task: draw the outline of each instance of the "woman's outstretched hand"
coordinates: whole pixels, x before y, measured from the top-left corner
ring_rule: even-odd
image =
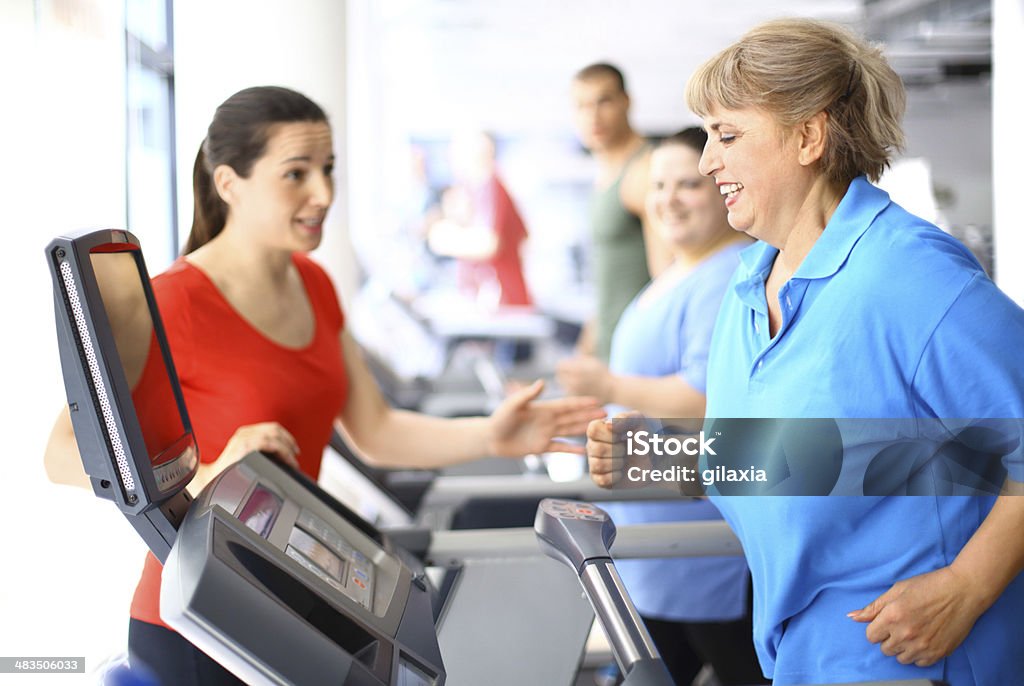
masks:
[[[585,434],[590,421],[605,417],[605,412],[596,399],[587,397],[570,397],[551,400],[536,400],[544,388],[544,382],[540,380],[510,395],[490,416],[489,453],[499,456],[513,457],[550,452],[569,452],[584,454],[584,447],[556,440],[556,437],[578,436]]]

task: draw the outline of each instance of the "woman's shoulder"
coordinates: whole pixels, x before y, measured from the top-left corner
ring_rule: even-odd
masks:
[[[306,283],[310,283],[319,289],[328,289],[333,295],[334,291],[333,281],[325,268],[319,263],[306,253],[298,252],[294,252],[291,259]]]
[[[941,298],[943,293],[957,293],[968,281],[985,272],[979,262],[965,245],[945,231],[926,220],[910,213],[896,203],[889,203],[874,219],[852,249],[850,262],[861,277],[871,280],[890,291],[913,292],[924,289],[929,299]]]
[[[741,262],[741,253],[752,245],[752,241],[742,240],[735,240],[723,246],[705,260],[700,267],[703,273],[713,274],[715,278],[730,279]]]
[[[947,265],[973,274],[983,270],[979,262],[965,245],[952,235],[930,222],[909,212],[896,203],[890,203],[878,217],[877,222],[879,229],[876,235],[894,259],[911,261],[915,264],[934,266]]]
[[[866,305],[911,319],[922,325],[927,322],[937,324],[969,284],[977,280],[987,280],[984,270],[968,248],[951,235],[927,221],[912,214],[895,204],[891,204],[878,217],[869,231],[864,234],[855,251],[859,284],[873,297]]]
[[[326,276],[326,269],[315,260],[306,252],[297,252],[292,253],[292,260],[298,269],[304,273],[318,273]]]
[[[686,280],[688,293],[681,293],[680,297],[685,299],[696,298],[720,301],[741,265],[740,253],[752,244],[746,241],[734,241],[722,247],[694,268]]]
[[[337,326],[342,326],[344,319],[339,298],[332,279],[325,268],[307,254],[295,251],[292,256],[293,263],[297,268],[311,298],[315,309],[328,312],[332,319],[336,320]]]
[[[159,300],[170,298],[182,298],[187,296],[189,292],[195,290],[202,282],[201,275],[197,269],[188,263],[185,257],[181,255],[166,270],[153,277],[151,281],[154,293]]]

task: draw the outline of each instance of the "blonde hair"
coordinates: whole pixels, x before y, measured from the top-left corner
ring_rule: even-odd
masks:
[[[783,19],[763,23],[698,68],[686,87],[686,99],[691,110],[703,118],[716,106],[728,109],[763,108],[784,126],[794,126],[823,111],[827,116],[827,139],[820,165],[823,174],[834,184],[844,186],[861,173],[876,182],[890,162],[893,154],[905,146],[900,123],[907,100],[902,82],[877,48],[837,24],[809,19]]]

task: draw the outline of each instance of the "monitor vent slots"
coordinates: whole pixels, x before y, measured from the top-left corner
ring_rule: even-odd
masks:
[[[122,483],[125,490],[130,493],[135,492],[135,481],[128,464],[127,457],[116,425],[108,396],[100,372],[98,362],[89,333],[86,321],[78,295],[74,277],[68,262],[64,261],[60,265],[60,270],[64,284],[64,289],[74,317],[79,340],[87,361],[94,391],[100,406],[110,445],[113,450]]]

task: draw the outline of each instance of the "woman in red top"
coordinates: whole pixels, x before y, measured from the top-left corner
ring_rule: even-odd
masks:
[[[592,399],[535,400],[543,388],[540,381],[509,398],[489,417],[441,419],[388,407],[344,325],[343,314],[329,277],[306,254],[320,244],[324,219],[334,195],[332,134],[324,112],[305,96],[285,88],[263,87],[239,91],[218,108],[194,165],[195,220],[183,256],[152,282],[203,461],[191,487],[195,493],[226,467],[253,450],[270,452],[316,479],[322,454],[336,420],[370,463],[390,467],[434,467],[491,455],[516,456],[552,450],[554,436],[583,433],[589,420],[604,414]],[[167,685],[237,683],[233,676],[166,627],[159,618],[160,564],[149,554],[133,603],[128,645],[132,660],[142,662]],[[46,465],[52,481],[87,486],[66,411],[56,425],[47,448]]]

